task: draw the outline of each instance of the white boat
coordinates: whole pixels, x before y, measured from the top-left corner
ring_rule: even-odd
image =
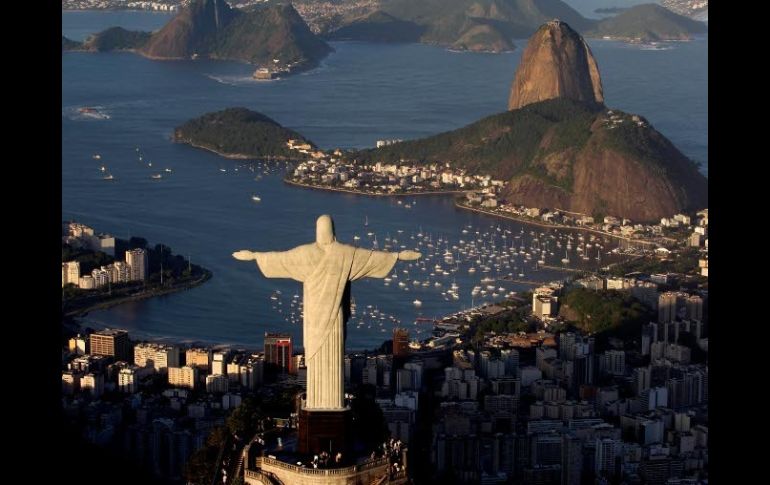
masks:
[[[419,307],[423,304],[422,303],[419,299],[415,299],[413,302],[414,306]]]
[[[569,264],[570,262],[570,260],[566,251],[565,252],[565,257],[561,259],[561,262],[564,264]]]
[[[258,202],[262,201],[260,197],[256,195],[252,195],[251,197],[253,201]]]
[[[169,168],[165,168],[164,171],[168,173],[172,173],[172,169]]]
[[[162,175],[160,174],[152,174],[151,177],[153,179],[161,179],[162,177]]]
[[[114,180],[114,176],[111,174],[109,174],[105,176],[102,178],[105,180]]]
[[[101,159],[101,155],[99,154],[94,154],[93,157],[93,159]]]
[[[99,169],[100,171],[104,172],[106,171],[106,167],[105,165],[101,165]]]

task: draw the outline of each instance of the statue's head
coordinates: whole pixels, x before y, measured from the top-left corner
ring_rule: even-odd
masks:
[[[317,219],[316,232],[316,242],[320,245],[326,245],[330,244],[336,240],[335,235],[333,219],[328,215],[322,215]]]

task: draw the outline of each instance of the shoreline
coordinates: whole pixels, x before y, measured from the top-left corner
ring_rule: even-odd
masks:
[[[172,141],[176,143],[188,145],[195,148],[204,150],[225,158],[233,160],[264,159],[268,156],[252,156],[247,154],[235,153],[226,153],[220,152],[213,148],[201,145],[198,145],[190,141],[176,138],[172,136]],[[284,156],[270,156],[270,158],[276,159],[282,161],[291,161],[292,158]]]
[[[214,275],[211,271],[205,270],[204,274],[200,277],[194,280],[185,282],[168,288],[145,290],[139,293],[95,303],[86,307],[69,311],[63,315],[70,317],[75,317],[82,316],[92,311],[105,309],[125,303],[144,300],[157,296],[161,296],[193,288],[199,286],[209,280]]]
[[[695,35],[703,35],[701,34],[690,34],[687,38],[643,39],[633,37],[613,36],[594,36],[596,37],[589,36],[585,38],[592,40],[601,40],[615,42],[620,42],[635,45],[649,45],[654,42],[656,43],[675,42],[690,42],[696,40]]]
[[[655,245],[655,242],[632,239],[622,236],[608,233],[591,228],[570,226],[558,224],[550,224],[532,220],[511,214],[501,214],[483,209],[468,206],[458,201],[455,201],[455,207],[462,209],[468,210],[486,215],[512,220],[525,224],[529,224],[545,228],[556,229],[562,229],[578,231],[586,231],[595,233],[600,235],[614,238],[634,244],[649,245]]]
[[[122,52],[128,52],[153,61],[194,61],[198,60],[197,58],[183,57],[174,57],[154,56],[146,53],[141,50],[143,46],[136,48],[118,48],[102,51],[84,48],[74,49],[62,49],[62,53],[69,52],[101,53]],[[290,76],[297,75],[311,71],[321,66],[321,61],[336,51],[333,49],[318,60],[309,61],[292,69],[285,71],[280,71],[283,75],[270,80],[280,80]],[[234,62],[244,64],[258,69],[266,67],[264,65],[254,64],[251,62],[242,59],[206,56],[200,59],[224,62]],[[103,31],[90,34],[93,35],[103,32]],[[131,31],[134,32],[146,32],[144,31]],[[74,41],[82,43],[85,41]]]
[[[421,195],[441,195],[464,194],[471,191],[469,190],[445,191],[425,191],[406,193],[371,193],[345,188],[330,187],[303,183],[284,178],[284,183],[302,188],[347,193],[364,196],[387,197],[405,197]]]
[[[633,244],[637,244],[645,246],[654,246],[656,243],[649,241],[628,238],[623,236],[609,233],[591,228],[570,226],[558,224],[550,224],[528,219],[510,214],[502,214],[479,208],[471,207],[464,204],[457,200],[455,200],[454,204],[456,208],[464,209],[485,215],[512,220],[524,224],[553,229],[561,229],[577,231],[588,231],[603,236],[607,236]],[[303,188],[336,192],[348,193],[356,195],[382,197],[407,197],[413,195],[449,195],[464,194],[470,192],[474,190],[440,191],[431,191],[408,193],[399,193],[395,194],[383,193],[373,193],[363,192],[352,189],[348,189],[315,185],[298,182],[285,178],[284,182],[288,184]]]

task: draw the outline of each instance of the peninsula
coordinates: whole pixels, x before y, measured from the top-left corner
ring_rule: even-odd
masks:
[[[609,215],[641,222],[649,222],[681,212],[701,209],[707,205],[707,182],[695,163],[687,158],[642,116],[605,108],[598,67],[588,47],[580,36],[564,22],[552,21],[543,25],[528,43],[512,85],[508,111],[485,118],[460,129],[432,136],[352,153],[350,157],[368,165],[399,162],[425,164],[437,161],[451,162],[453,167],[467,170],[470,175],[484,174],[506,182],[499,196],[509,203],[528,207],[557,208],[594,217]]]
[[[179,291],[200,285],[213,275],[210,271],[179,255],[174,255],[169,247],[161,244],[150,247],[145,239],[136,236],[126,240],[103,234],[95,235],[92,228],[76,222],[65,222],[62,227],[62,314],[68,316],[80,315],[93,310]]]
[[[684,16],[657,4],[650,3],[635,6],[623,11],[617,15],[600,21],[595,27],[584,34],[589,37],[619,40],[637,43],[641,42],[645,43],[658,41],[677,40],[691,40],[694,35],[706,33],[708,29],[705,23]]]

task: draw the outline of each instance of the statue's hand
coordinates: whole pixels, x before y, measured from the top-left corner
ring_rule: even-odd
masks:
[[[243,250],[235,252],[232,255],[235,259],[243,261],[248,261],[255,260],[255,257],[253,252],[248,250]]]
[[[406,261],[416,260],[420,258],[421,257],[421,253],[416,251],[406,250],[399,252],[399,260],[408,260]]]

